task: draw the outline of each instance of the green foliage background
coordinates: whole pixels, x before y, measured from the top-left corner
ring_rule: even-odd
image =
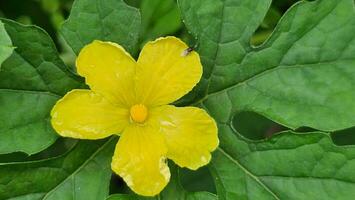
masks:
[[[141,199],[188,200],[283,199],[352,199],[355,195],[355,139],[355,34],[355,13],[353,0],[318,0],[314,1],[256,0],[147,0],[76,0],[73,4],[71,0],[5,0],[0,2],[0,65],[0,200],[74,199],[79,200],[128,200]],[[133,55],[137,56],[140,49],[145,42],[166,35],[176,35],[199,51],[204,68],[203,79],[193,91],[175,104],[199,106],[207,110],[217,120],[221,145],[214,153],[211,164],[196,171],[181,169],[170,163],[172,178],[167,188],[158,197],[146,198],[137,196],[130,191],[120,178],[111,173],[110,161],[117,138],[95,141],[80,141],[58,137],[49,124],[49,112],[54,103],[67,92],[75,88],[86,88],[82,78],[75,75],[74,57],[84,45],[95,39],[114,41],[121,44]]]

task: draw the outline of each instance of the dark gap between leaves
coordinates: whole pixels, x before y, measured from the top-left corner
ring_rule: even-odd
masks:
[[[355,127],[352,127],[350,128],[338,131],[331,133],[331,137],[333,141],[336,145],[342,146],[347,145],[355,145]]]
[[[257,113],[248,111],[238,113],[233,117],[232,121],[232,125],[235,130],[239,133],[246,138],[253,140],[260,140],[271,137],[272,136],[277,133],[282,131],[289,130],[288,128],[281,125]]]
[[[261,24],[255,32],[252,37],[250,41],[251,45],[256,46],[261,45],[272,33],[277,24],[286,11],[299,0],[274,0],[262,23]]]

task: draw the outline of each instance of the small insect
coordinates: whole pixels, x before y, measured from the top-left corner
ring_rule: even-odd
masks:
[[[194,51],[194,47],[188,47],[188,48],[184,50],[181,54],[182,57],[186,57],[187,55],[193,51]]]

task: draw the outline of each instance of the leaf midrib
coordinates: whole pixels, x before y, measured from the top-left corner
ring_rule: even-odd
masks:
[[[314,67],[314,65],[331,64],[332,64],[338,61],[339,60],[334,60],[330,61],[327,61],[315,63],[308,63],[289,65],[281,65],[269,68],[242,81],[236,84],[226,87],[222,89],[208,94],[202,98],[195,102],[191,103],[191,105],[197,105],[203,102],[212,96],[214,96],[223,93],[223,92],[231,90],[240,86],[247,83],[248,82],[258,78],[265,75],[269,73],[271,73],[277,70],[284,69],[294,68],[309,67]],[[355,57],[354,59],[343,59],[340,61],[355,61]]]
[[[52,96],[58,98],[58,99],[62,97],[62,96],[59,95],[51,92],[49,91],[32,90],[20,89],[4,88],[0,88],[0,92],[18,93],[22,93],[22,94],[24,93],[44,95]]]
[[[75,175],[83,168],[98,154],[111,142],[114,140],[114,137],[112,137],[100,147],[83,163],[73,172],[66,178],[59,183],[59,184],[49,191],[48,192],[47,191],[45,196],[43,196],[42,200],[48,199],[47,198],[48,196],[54,192],[63,184],[69,179],[74,177],[74,175]],[[73,191],[74,193],[74,190]]]

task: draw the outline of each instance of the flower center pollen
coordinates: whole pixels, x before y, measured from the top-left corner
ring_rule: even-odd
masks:
[[[130,109],[130,113],[131,119],[135,122],[140,123],[144,122],[147,118],[148,114],[148,110],[146,106],[142,104],[135,104],[137,105],[133,105]]]

